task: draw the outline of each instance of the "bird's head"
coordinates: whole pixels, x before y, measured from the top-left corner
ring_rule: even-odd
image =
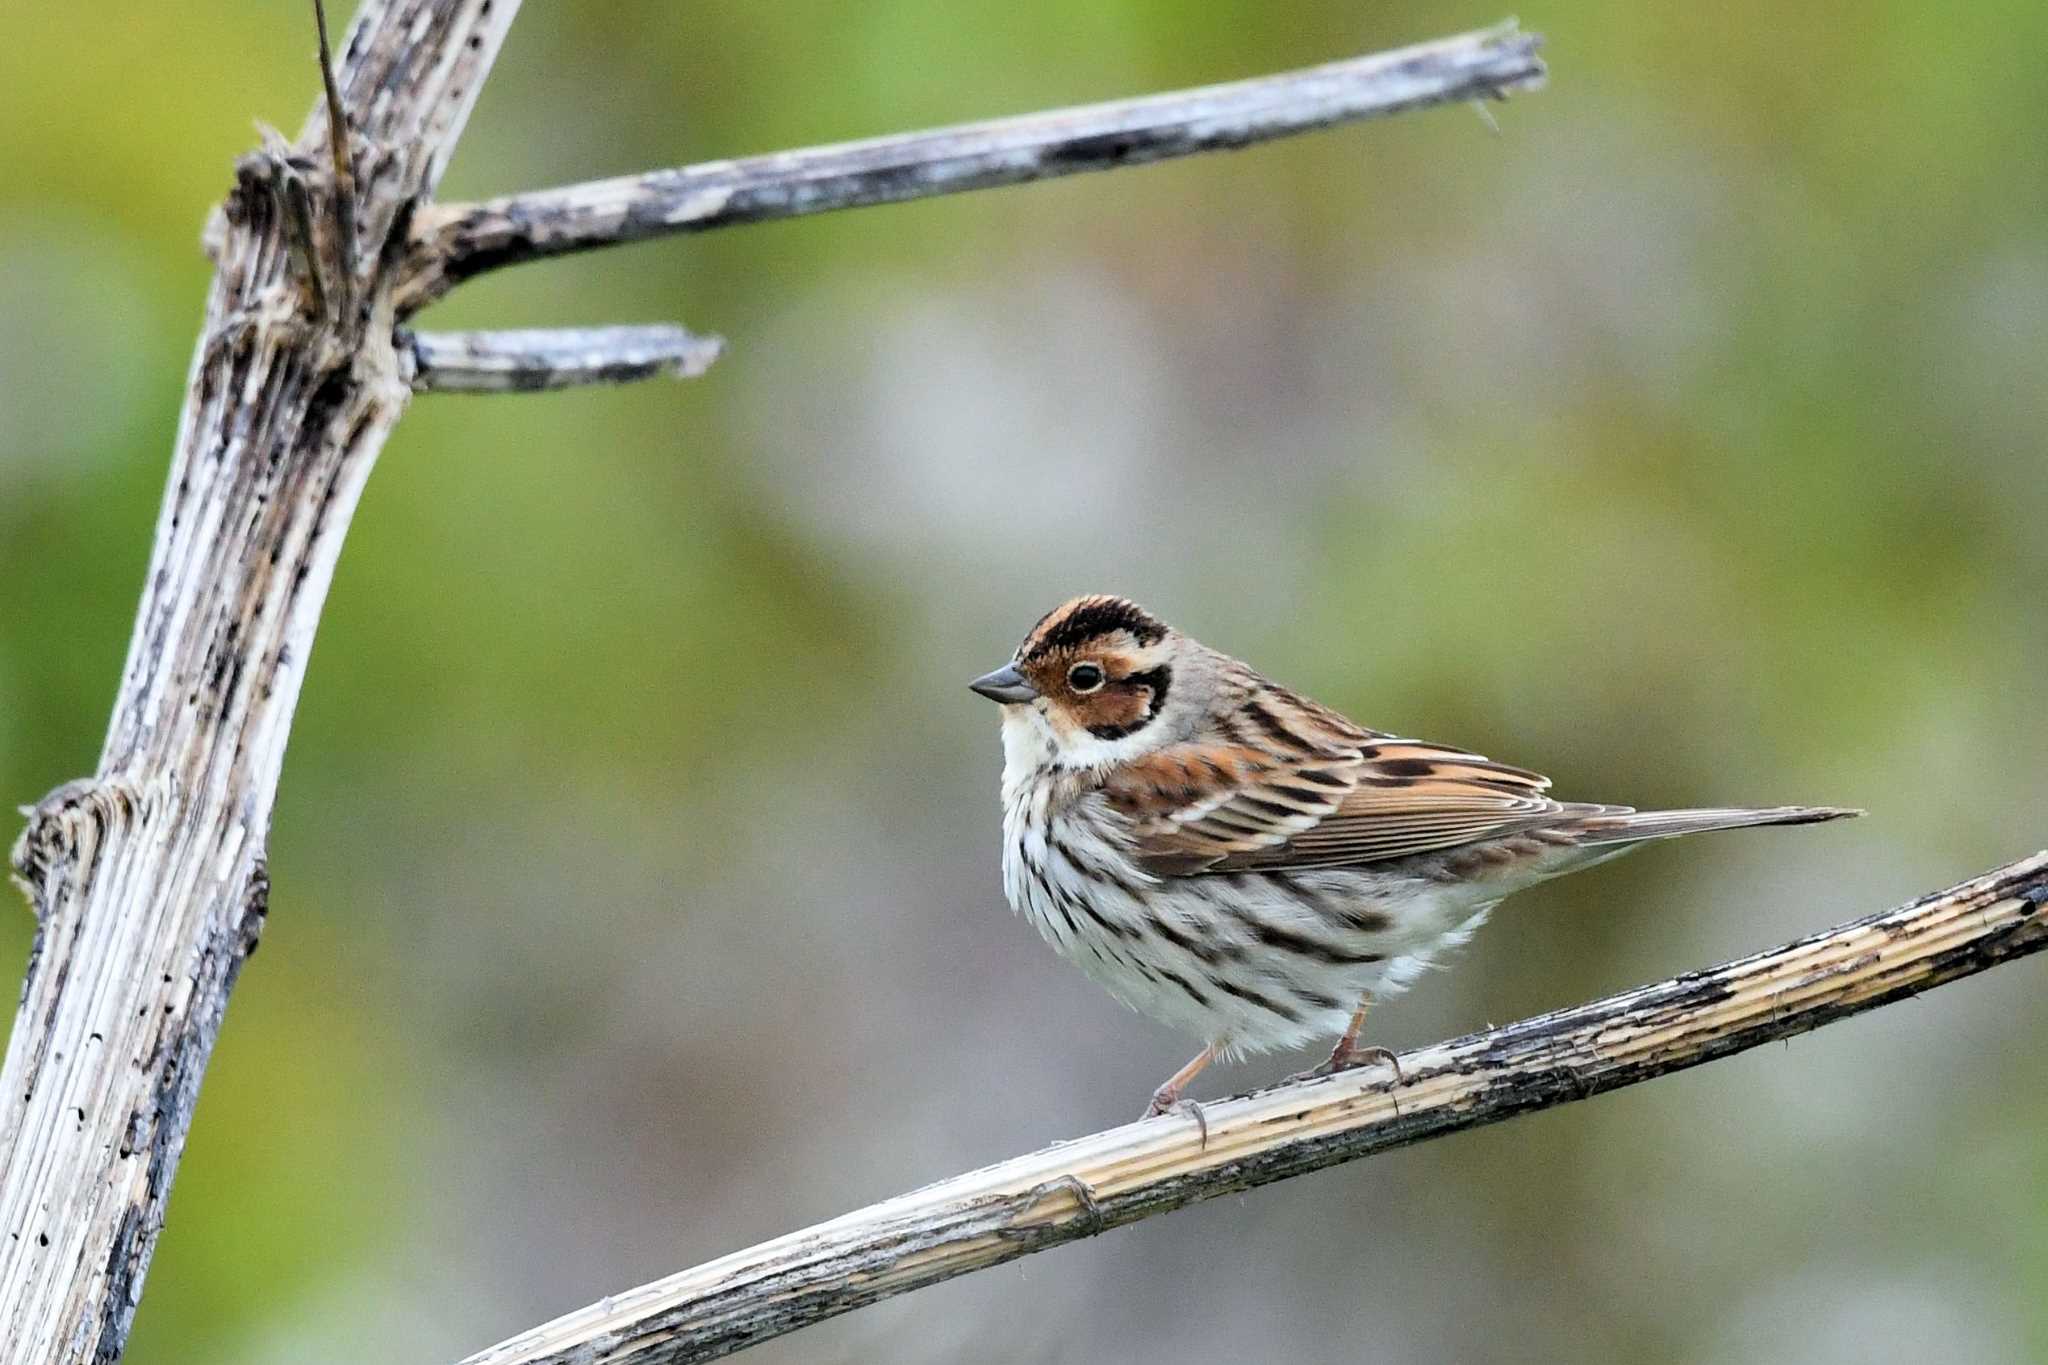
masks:
[[[974,691],[1004,705],[1006,727],[1020,723],[1040,730],[1061,763],[1078,767],[1113,761],[1169,742],[1193,643],[1129,599],[1093,594],[1071,600],[1042,618],[1025,637],[1011,662],[969,684]]]

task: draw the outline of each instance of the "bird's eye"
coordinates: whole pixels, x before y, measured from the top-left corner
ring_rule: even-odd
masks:
[[[1104,671],[1094,663],[1077,663],[1068,670],[1067,679],[1069,685],[1075,692],[1085,694],[1099,689],[1106,681]]]

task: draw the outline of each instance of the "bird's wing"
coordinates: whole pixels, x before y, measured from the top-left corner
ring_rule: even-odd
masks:
[[[1330,868],[1386,861],[1473,842],[1551,822],[1568,808],[1547,796],[1548,778],[1453,748],[1357,730],[1335,718],[1359,738],[1282,734],[1260,737],[1244,726],[1235,727],[1240,742],[1190,740],[1121,766],[1104,781],[1104,795],[1129,822],[1134,856],[1144,869],[1160,876]],[[1293,716],[1293,731],[1312,728]]]

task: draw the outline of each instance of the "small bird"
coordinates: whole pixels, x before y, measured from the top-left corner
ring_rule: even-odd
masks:
[[[1147,1116],[1176,1107],[1188,1083],[1213,1060],[1337,1039],[1318,1075],[1394,1057],[1359,1041],[1369,1006],[1411,984],[1442,953],[1464,943],[1506,895],[1615,857],[1646,841],[1716,829],[1814,823],[1862,814],[1845,808],[1796,806],[1655,811],[1553,800],[1547,777],[1473,753],[1365,728],[1179,632],[1126,598],[1096,594],[1067,601],[1033,626],[1010,662],[969,685],[1002,706],[1003,883],[1007,899],[1055,948],[1127,1006],[1202,1040],[1203,1050],[1155,1091]]]

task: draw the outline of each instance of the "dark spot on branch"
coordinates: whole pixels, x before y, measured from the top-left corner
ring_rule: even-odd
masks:
[[[1186,134],[1177,128],[1164,135],[1154,130],[1120,130],[1076,138],[1047,147],[1042,155],[1046,165],[1066,168],[1107,169],[1127,162],[1140,152],[1156,152],[1187,141]]]
[[[492,245],[480,245],[477,239],[463,236],[460,224],[450,229],[450,235],[455,245],[440,267],[442,293],[474,276],[535,259],[549,254],[532,234],[516,232],[493,234]]]

